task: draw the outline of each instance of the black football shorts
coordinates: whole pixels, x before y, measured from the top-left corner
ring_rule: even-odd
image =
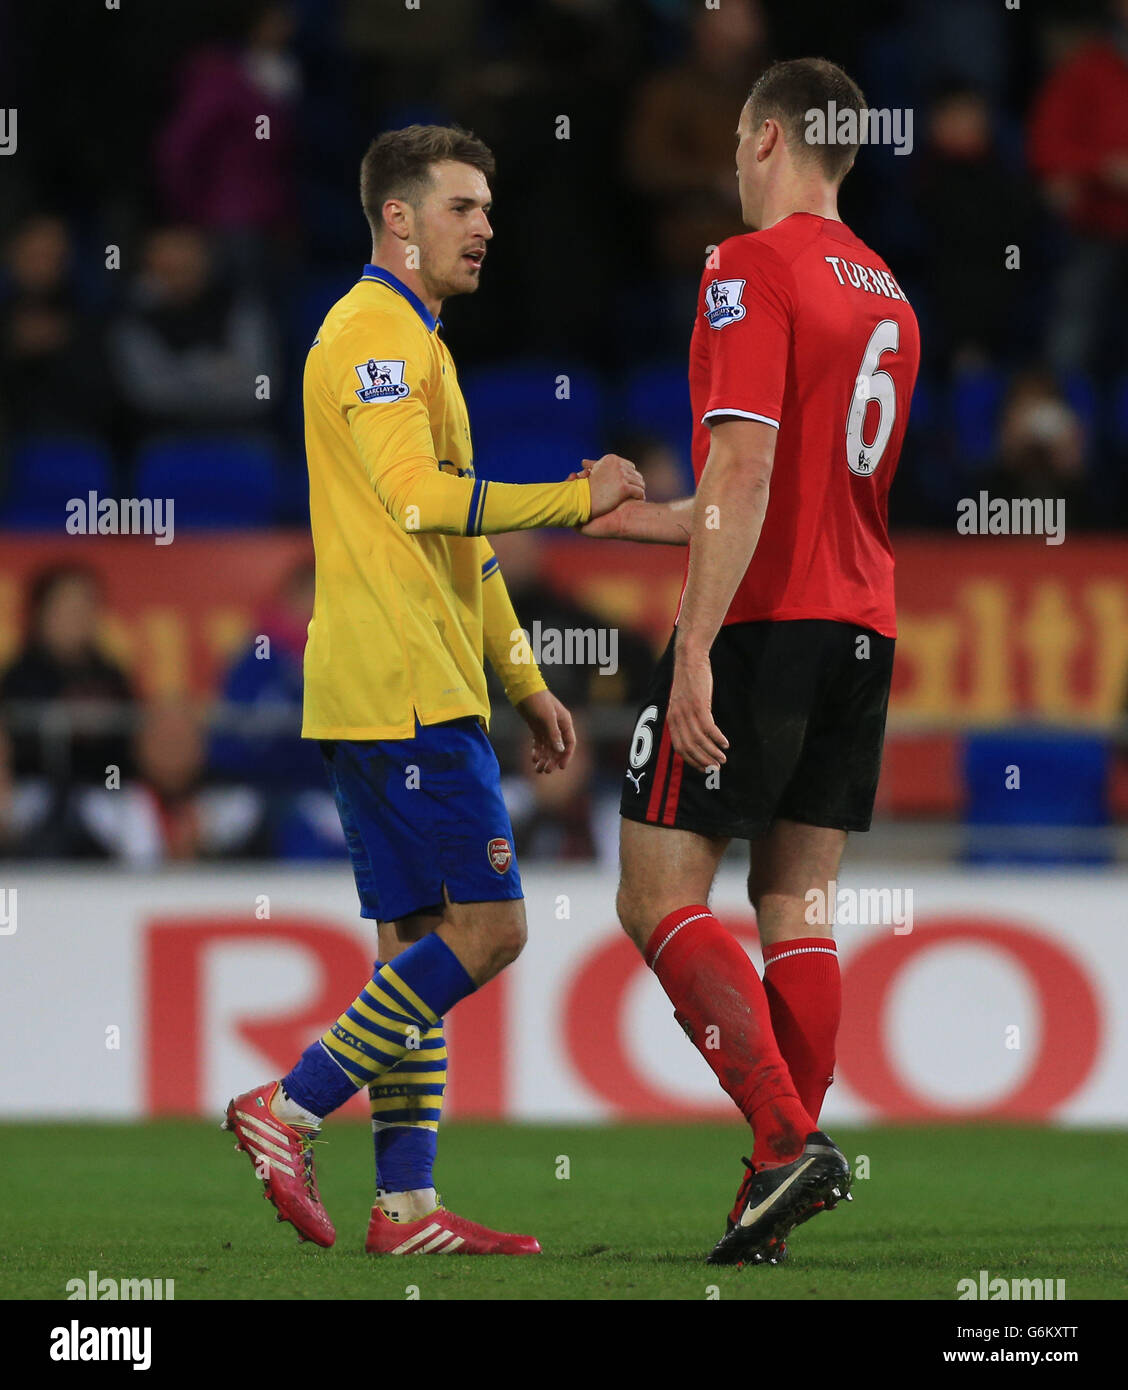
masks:
[[[895,641],[870,630],[836,621],[804,620],[741,622],[723,627],[711,650],[714,721],[729,741],[725,763],[705,774],[692,768],[672,749],[665,721],[674,663],[673,637],[656,668],[634,730],[619,811],[627,819],[714,836],[757,839],[779,818],[844,830],[869,829],[880,769]]]

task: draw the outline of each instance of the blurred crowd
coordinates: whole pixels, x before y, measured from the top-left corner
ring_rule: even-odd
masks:
[[[1128,492],[1118,484],[1128,452],[1125,328],[1128,299],[1128,0],[1074,0],[1028,13],[968,0],[937,6],[880,3],[859,17],[837,7],[731,0],[714,9],[684,0],[428,0],[422,9],[359,0],[215,0],[157,7],[123,22],[111,46],[99,7],[77,8],[62,39],[46,6],[9,15],[0,62],[24,129],[18,157],[4,161],[0,224],[0,446],[37,432],[89,434],[109,443],[123,485],[141,441],[170,433],[252,432],[272,440],[291,474],[280,520],[301,520],[300,364],[325,308],[353,281],[369,250],[355,190],[358,159],[373,131],[415,120],[458,121],[485,137],[497,154],[495,241],[482,294],[447,308],[447,332],[465,372],[490,363],[538,360],[600,372],[612,406],[624,364],[683,361],[705,248],[741,229],[733,166],[735,116],[752,81],[771,59],[817,48],[843,62],[878,106],[912,111],[913,151],[866,147],[843,190],[843,217],[895,267],[920,316],[926,364],[893,512],[899,523],[949,527],[952,502],[986,474],[1016,493],[1061,482],[1078,522],[1128,523]],[[52,83],[36,80],[42,52],[52,53]]]
[[[143,7],[107,39],[107,12],[75,6],[62,35],[51,7],[23,6],[2,16],[0,75],[21,123],[18,156],[0,162],[0,525],[18,525],[32,440],[90,441],[106,460],[106,485],[129,496],[153,441],[236,440],[267,451],[279,480],[259,523],[305,523],[300,396],[301,362],[325,310],[352,282],[369,253],[356,187],[358,161],[372,133],[414,121],[458,122],[485,138],[497,155],[493,246],[481,294],[444,311],[445,330],[465,376],[538,362],[592,376],[606,401],[591,448],[612,447],[639,460],[654,496],[675,496],[689,485],[685,430],[615,406],[632,371],[681,376],[705,248],[741,230],[733,164],[735,119],[750,85],[770,60],[818,51],[843,63],[876,106],[913,112],[913,152],[864,148],[843,189],[842,217],[892,265],[920,316],[925,359],[892,505],[894,525],[952,529],[957,498],[987,487],[993,495],[1065,497],[1069,527],[1128,527],[1128,0],[1079,0],[1018,10],[966,0],[931,6],[883,0],[865,10],[767,0],[725,0],[717,9],[687,0],[428,0],[419,8],[367,0],[214,0]],[[258,622],[272,656],[240,655],[207,710],[179,701],[142,704],[97,643],[101,597],[96,577],[74,567],[42,574],[28,595],[25,643],[0,679],[0,844],[9,852],[113,857],[137,864],[226,854],[340,854],[339,832],[315,748],[295,741],[311,576],[306,566],[291,575]],[[583,859],[599,852],[606,807],[598,739],[567,778],[528,778],[513,763],[509,791],[522,852]],[[535,539],[511,537],[499,549],[518,610],[564,626],[599,625],[541,583]],[[599,704],[636,701],[652,652],[625,633],[614,683],[575,671],[562,695],[584,721]],[[123,790],[107,787],[107,768],[120,768]]]
[[[313,602],[313,564],[307,558],[296,564],[254,618],[254,633],[230,662],[212,699],[145,698],[102,641],[107,619],[100,577],[85,565],[61,564],[40,571],[29,586],[22,644],[0,676],[0,857],[112,860],[136,869],[204,859],[267,857],[300,860],[341,857],[346,849],[316,741],[301,740],[302,659]],[[615,846],[613,797],[617,789],[624,739],[619,718],[610,731],[591,728],[591,717],[603,709],[631,718],[649,675],[654,655],[641,635],[617,631],[614,670],[564,664],[546,672],[554,691],[574,713],[580,742],[567,771],[539,777],[532,770],[528,736],[520,737],[514,720],[499,741],[508,802],[523,855],[572,861],[598,858]],[[499,538],[498,546],[516,608],[556,631],[597,629],[606,622],[544,584],[538,546],[530,533]],[[494,710],[505,708],[504,694],[490,672]]]

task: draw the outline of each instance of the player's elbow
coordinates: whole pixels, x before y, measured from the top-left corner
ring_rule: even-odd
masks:
[[[394,508],[389,506],[388,510],[399,529],[409,534],[425,533],[428,529],[424,524],[424,514],[421,505],[416,502],[408,502]]]
[[[454,528],[446,524],[440,510],[433,505],[428,505],[428,499],[414,489],[404,489],[398,492],[386,495],[383,499],[386,510],[398,528],[408,534],[422,534],[438,532],[454,533]]]
[[[765,451],[723,450],[712,452],[708,462],[708,470],[712,476],[712,480],[726,492],[737,491],[746,496],[769,490],[773,468],[774,455]]]
[[[742,460],[740,465],[742,473],[746,478],[750,487],[769,489],[773,468],[773,457],[769,455],[752,455]]]

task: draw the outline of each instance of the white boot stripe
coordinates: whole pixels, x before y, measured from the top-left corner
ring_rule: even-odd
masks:
[[[291,1151],[257,1134],[252,1133],[244,1136],[246,1142],[261,1151],[266,1151],[274,1155],[281,1160],[293,1160],[293,1155]]]
[[[425,1253],[432,1250],[438,1250],[439,1253],[447,1253],[447,1251],[438,1248],[445,1245],[452,1238],[452,1233],[447,1230],[443,1230],[429,1242],[418,1249],[415,1253]]]
[[[415,1245],[431,1236],[440,1229],[437,1223],[430,1223],[427,1227],[409,1237],[390,1252],[394,1255],[409,1253]]]
[[[287,1138],[286,1131],[278,1122],[271,1124],[258,1117],[238,1110],[235,1114],[257,1131],[276,1138],[280,1137]]]
[[[269,1168],[277,1168],[284,1172],[292,1179],[295,1175],[294,1169],[282,1160],[258,1148],[251,1136],[247,1136],[245,1142],[254,1154],[263,1160]]]

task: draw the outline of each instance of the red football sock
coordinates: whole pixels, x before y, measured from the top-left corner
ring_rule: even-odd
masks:
[[[809,1134],[816,1126],[803,1108],[773,1034],[768,1001],[760,977],[742,947],[703,905],[687,906],[666,916],[654,931],[643,954],[674,1005],[678,1020],[754,1131],[753,1165],[770,1168],[795,1159]]]
[[[841,1015],[841,981],[836,946],[832,938],[798,938],[763,947],[765,965],[763,982],[769,1005],[773,1032],[805,1110],[817,1121],[826,1091],[833,1079],[836,1037]]]

